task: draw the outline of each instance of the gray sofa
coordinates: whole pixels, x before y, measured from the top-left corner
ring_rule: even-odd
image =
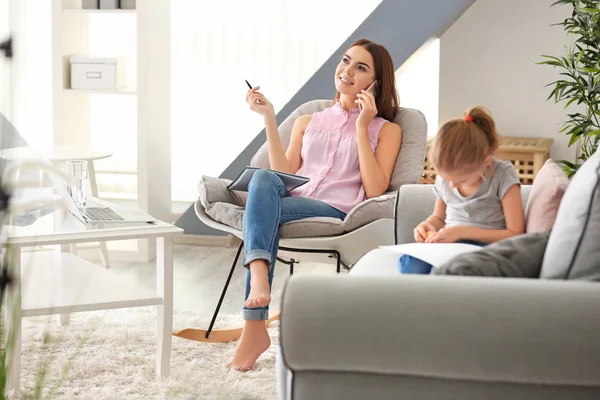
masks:
[[[600,399],[600,284],[582,279],[598,280],[595,274],[600,270],[600,240],[600,154],[595,154],[593,166],[584,166],[571,183],[562,201],[544,256],[540,279],[400,275],[396,268],[397,255],[376,250],[365,255],[347,276],[294,276],[289,279],[283,295],[277,375],[279,399],[528,399]],[[413,242],[412,228],[432,211],[434,198],[430,186],[406,185],[399,190],[396,215],[396,239],[398,243]],[[529,191],[524,187],[524,202]]]

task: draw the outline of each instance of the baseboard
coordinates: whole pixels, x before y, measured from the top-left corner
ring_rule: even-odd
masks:
[[[230,243],[230,236],[236,237],[232,235],[223,236],[205,235],[186,234],[174,236],[173,243],[176,244],[189,245],[196,246],[219,247],[233,247]]]
[[[236,236],[234,235],[228,235],[227,247],[231,248],[236,247],[238,247],[242,242],[242,240]]]

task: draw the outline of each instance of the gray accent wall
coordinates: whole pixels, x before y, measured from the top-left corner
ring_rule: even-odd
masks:
[[[301,104],[316,99],[332,98],[335,91],[333,74],[341,56],[351,43],[360,38],[367,38],[385,46],[391,55],[397,68],[401,65],[430,38],[439,37],[456,21],[476,0],[383,0],[380,4],[299,90],[277,115],[277,120],[279,124]],[[230,179],[235,178],[240,171],[249,164],[252,157],[266,140],[264,128],[234,161],[227,167],[220,177]],[[175,224],[187,234],[223,235],[225,234],[208,227],[199,221],[191,205]]]

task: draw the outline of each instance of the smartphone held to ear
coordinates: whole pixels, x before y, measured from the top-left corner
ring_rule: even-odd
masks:
[[[365,90],[370,93],[374,96],[376,97],[377,95],[378,84],[378,80],[376,80]]]
[[[378,81],[379,80],[376,80],[365,90],[370,93],[375,97],[377,97]],[[362,111],[362,106],[359,102],[359,107]]]

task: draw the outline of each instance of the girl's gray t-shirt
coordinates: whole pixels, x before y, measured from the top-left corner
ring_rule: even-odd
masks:
[[[437,176],[434,188],[436,196],[446,203],[446,226],[472,226],[484,229],[501,230],[507,227],[501,202],[508,189],[514,185],[520,183],[514,167],[509,161],[494,159],[490,168],[490,172],[475,193],[471,196],[462,196],[457,189],[450,186],[449,182]]]

